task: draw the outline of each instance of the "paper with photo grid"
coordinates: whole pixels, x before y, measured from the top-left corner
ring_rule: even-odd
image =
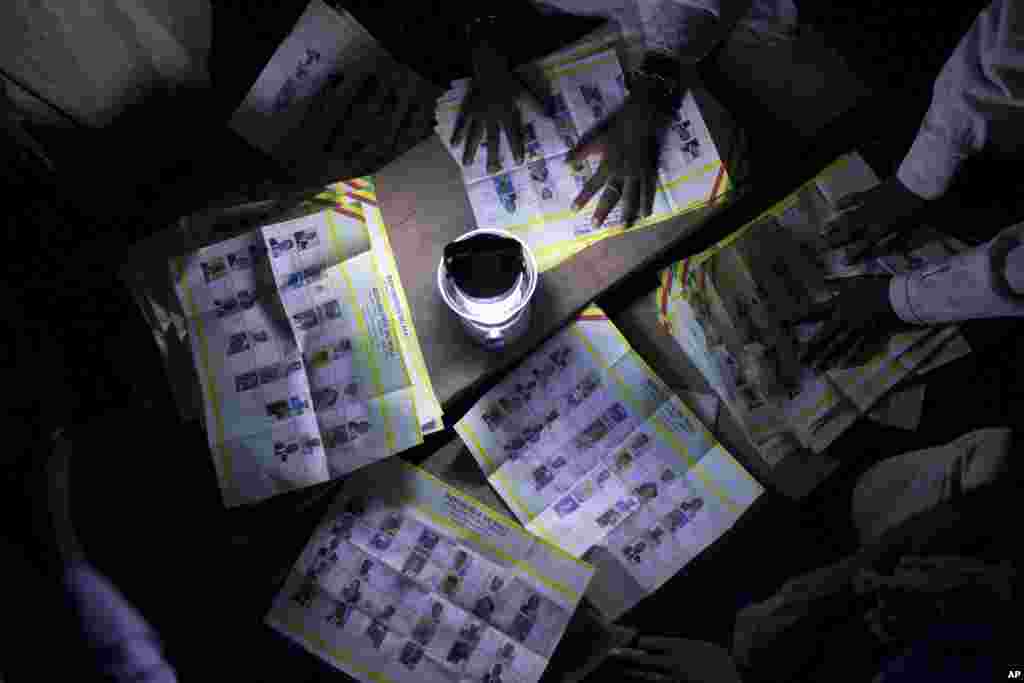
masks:
[[[346,9],[318,0],[311,0],[287,37],[282,41],[228,124],[251,143],[302,176],[347,177],[376,170],[430,135],[436,98],[441,90],[393,58]]]
[[[589,159],[570,166],[565,157],[582,135],[621,106],[628,92],[612,37],[574,47],[545,58],[530,68],[543,74],[554,116],[548,118],[524,97],[518,103],[523,117],[526,154],[523,165],[515,164],[506,135],[500,137],[501,172],[492,175],[486,171],[487,143],[483,141],[473,164],[462,167],[464,143],[453,147],[449,144],[461,103],[469,89],[469,79],[454,82],[451,89],[437,101],[437,133],[461,169],[478,227],[501,228],[514,232],[532,247],[541,270],[548,270],[598,240],[623,232],[623,202],[609,215],[603,227],[596,229],[590,223],[600,195],[576,213],[569,208],[589,177],[597,170],[597,159]],[[635,223],[631,230],[653,225],[670,217],[706,205],[727,193],[731,187],[729,176],[692,93],[687,93],[667,132],[661,154],[653,215]]]
[[[317,198],[317,205],[304,215],[267,226],[171,261],[175,287],[187,318],[194,360],[203,391],[206,429],[226,506],[240,505],[337,477],[422,442],[422,434],[442,428],[441,409],[430,383],[371,181],[365,178],[334,184]]]
[[[375,464],[351,476],[300,556],[266,618],[267,624],[345,673],[365,682],[455,683],[462,681],[533,683],[539,680],[592,576],[593,568],[524,531],[515,521],[501,515],[412,465],[394,459]]]
[[[608,551],[597,564],[598,572],[620,575],[619,587],[633,586],[635,599],[624,604],[603,592],[590,592],[587,597],[611,619],[657,588],[732,526],[764,489],[740,466],[681,400],[660,381],[599,308],[591,306],[567,328],[553,337],[486,395],[454,426],[494,487],[527,529],[576,557],[589,558],[591,549],[601,546]]]
[[[823,323],[799,325],[792,336],[782,333],[773,320],[798,318],[814,302],[828,300],[829,281],[864,274],[895,274],[940,261],[965,248],[962,243],[925,228],[912,235],[907,250],[848,267],[843,249],[821,251],[818,235],[825,224],[838,214],[834,204],[846,195],[872,188],[879,180],[859,155],[852,153],[841,158],[807,184],[755,220],[710,249],[673,265],[661,274],[660,311],[662,322],[736,417],[767,464],[773,467],[787,456],[805,448],[820,453],[900,382],[968,354],[971,350],[954,325],[894,334],[882,348],[857,366],[820,373],[798,367],[799,385],[794,392],[768,386],[772,379],[758,378],[752,357],[774,358],[776,363],[795,362],[798,346],[810,339]]]

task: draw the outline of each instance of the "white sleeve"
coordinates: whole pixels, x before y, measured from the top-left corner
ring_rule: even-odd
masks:
[[[890,282],[889,297],[894,310],[903,321],[918,324],[933,324],[980,318],[1024,316],[1024,222],[1006,229],[990,242],[955,256],[943,263],[894,277]]]
[[[645,50],[666,52],[686,63],[696,63],[710,52],[751,8],[752,0],[541,0],[541,4],[569,13],[593,16],[604,16],[619,22],[625,29],[639,31]]]
[[[898,171],[898,179],[914,193],[926,199],[933,199],[943,194],[949,186],[958,167],[965,158],[1005,135],[1017,135],[1024,124],[1024,19],[1021,0],[995,0],[992,4],[980,13],[969,31],[961,40],[935,82],[932,101],[916,139]]]

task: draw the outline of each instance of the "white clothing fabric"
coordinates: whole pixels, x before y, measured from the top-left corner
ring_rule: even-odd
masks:
[[[897,276],[890,281],[889,294],[890,302],[898,316],[905,322],[924,325],[982,318],[1024,316],[1024,222],[1004,230],[990,242],[952,257],[945,262]]]
[[[671,53],[685,64],[696,63],[710,52],[739,23],[755,32],[777,36],[793,34],[797,23],[797,9],[791,0],[680,0],[544,0],[538,4],[576,15],[602,16],[617,22],[625,35],[639,35],[646,50]]]
[[[934,86],[933,98],[918,135],[898,171],[898,179],[914,193],[926,199],[935,199],[947,190],[961,162],[987,145],[1003,151],[1019,153],[1024,138],[1024,0],[996,0],[981,12],[969,31],[962,39],[943,68]]]
[[[995,483],[1007,470],[1012,453],[1012,431],[1007,428],[987,428],[968,433],[950,443],[893,457],[878,464],[860,478],[852,497],[852,517],[859,534],[861,544],[865,546],[878,542],[886,531],[947,501],[953,500],[979,487]]]

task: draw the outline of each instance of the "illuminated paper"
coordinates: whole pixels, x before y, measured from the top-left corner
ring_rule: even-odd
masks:
[[[526,240],[536,254],[541,271],[549,269],[598,240],[625,231],[622,201],[596,230],[591,223],[600,193],[579,211],[571,211],[571,204],[589,177],[597,170],[597,161],[591,158],[569,167],[564,157],[586,131],[615,111],[629,94],[612,40],[593,42],[552,55],[532,66],[545,77],[551,117],[523,98],[518,104],[524,120],[526,156],[522,165],[514,162],[506,135],[500,137],[501,170],[493,174],[487,171],[487,142],[482,143],[472,165],[462,166],[464,143],[449,145],[460,107],[470,87],[470,80],[457,81],[437,102],[437,134],[461,168],[478,226],[510,230]],[[652,216],[636,222],[630,229],[644,228],[689,210],[702,207],[725,195],[731,186],[727,171],[692,93],[687,93],[669,125],[660,155],[657,187]]]
[[[193,357],[203,391],[206,428],[224,500],[228,507],[257,501],[281,492],[326,481],[422,442],[422,434],[442,428],[440,405],[434,395],[411,320],[411,316],[370,180],[360,179],[334,184],[311,207],[290,220],[275,223],[171,261],[174,283],[186,317]]]
[[[613,596],[604,590],[591,591],[587,597],[610,618],[615,618],[662,584],[733,525],[764,489],[736,462],[692,411],[658,378],[598,308],[590,306],[568,328],[555,335],[480,400],[455,427],[490,482],[527,529],[576,557],[592,558],[603,580],[616,582],[622,590]]]
[[[901,381],[961,357],[970,351],[955,325],[894,334],[883,346],[854,366],[817,373],[794,364],[797,346],[810,340],[823,323],[788,326],[785,322],[801,318],[813,304],[828,300],[831,279],[867,274],[892,275],[942,261],[958,251],[961,245],[926,227],[913,233],[905,250],[847,266],[844,250],[823,251],[818,235],[829,221],[840,215],[835,203],[851,193],[872,188],[879,180],[857,153],[844,156],[764,214],[704,252],[677,263],[662,273],[659,294],[661,322],[726,404],[764,460],[771,468],[800,449],[820,453]],[[778,379],[787,367],[797,382],[788,389]],[[751,357],[776,371],[767,373]]]
[[[501,515],[417,468],[393,458],[360,471],[350,477],[291,571],[265,620],[270,626],[335,667],[363,682],[452,683],[465,680],[534,683],[539,680],[593,575],[594,568],[523,530],[515,521]]]

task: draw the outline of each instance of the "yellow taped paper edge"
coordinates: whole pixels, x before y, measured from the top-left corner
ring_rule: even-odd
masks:
[[[213,414],[215,434],[214,443],[215,454],[214,461],[222,488],[222,495],[231,492],[232,504],[235,490],[230,450],[224,442],[224,429],[223,416],[221,412],[215,376],[211,371],[208,344],[201,317],[196,307],[191,290],[186,277],[185,256],[179,256],[174,262],[178,271],[179,284],[183,287],[187,306],[192,315],[198,337],[198,346],[202,363],[202,369],[207,379],[208,400]]]
[[[491,551],[497,556],[521,568],[553,590],[574,601],[579,599],[580,595],[569,587],[559,582],[542,575],[526,562],[511,557],[485,540],[477,533],[454,524],[449,520],[434,513],[423,509],[418,506],[414,506],[432,519],[437,521],[459,535],[463,535]],[[483,504],[453,487],[426,470],[404,463],[403,465],[444,488],[447,492],[479,510],[492,521],[515,530],[524,529],[520,524]],[[584,569],[593,572],[594,568],[592,565],[572,556],[557,545],[523,530],[529,536],[536,542],[540,542],[556,554]]]
[[[383,261],[383,269],[386,275],[391,277],[402,311],[410,327],[411,334],[407,337],[399,334],[395,328],[397,318],[391,308],[390,296],[385,296],[387,309],[392,315],[392,328],[403,350],[403,359],[407,359],[416,378],[415,382],[418,392],[422,392],[426,403],[427,415],[435,420],[439,429],[443,428],[442,418],[443,412],[433,387],[418,338],[404,288],[400,279],[382,215],[377,207],[363,207],[373,228],[370,230],[371,240],[380,239],[383,249],[375,251],[375,256]]]
[[[530,519],[526,507],[522,500],[515,494],[504,475],[500,473],[499,468],[495,468],[494,460],[489,457],[472,427],[462,419],[455,426],[456,431],[465,444],[471,448],[484,462],[488,468],[493,470],[487,481],[492,478],[496,480],[499,489],[516,515],[524,519]]]
[[[360,342],[363,346],[372,373],[378,396],[382,396],[384,393],[380,370],[375,353],[370,342],[368,330],[364,315],[358,304],[354,286],[346,267],[346,263],[339,263],[337,268],[343,278],[349,303],[355,313],[357,326],[361,337]],[[396,440],[391,422],[385,402],[377,402],[384,422],[389,451],[394,454]]]
[[[838,158],[809,180],[803,183],[792,193],[719,242],[700,253],[691,257],[691,267],[698,265],[705,262],[718,253],[730,246],[747,233],[753,225],[768,217],[776,217],[784,211],[794,205],[797,197],[803,190],[815,183],[818,178],[832,171],[851,163],[853,153],[847,153]],[[672,291],[668,295],[672,297]]]

